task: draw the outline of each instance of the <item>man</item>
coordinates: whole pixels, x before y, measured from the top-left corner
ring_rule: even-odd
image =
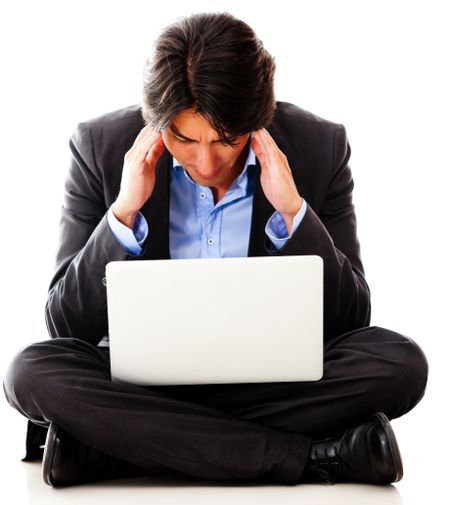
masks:
[[[43,473],[46,484],[60,486],[116,477],[171,473],[193,479],[234,480],[261,479],[285,484],[352,481],[385,484],[402,479],[402,460],[389,419],[400,417],[413,408],[424,395],[428,373],[428,361],[418,344],[401,333],[370,325],[370,291],[364,276],[352,199],[353,181],[349,165],[350,149],[343,125],[333,123],[289,103],[275,100],[273,85],[275,63],[249,26],[227,13],[195,14],[168,27],[157,39],[154,56],[145,65],[142,106],[131,106],[79,124],[70,140],[72,159],[66,182],[55,273],[51,281],[45,312],[50,339],[34,343],[18,352],[5,375],[4,390],[10,404],[29,419],[25,460],[43,457]],[[150,387],[113,383],[110,379],[106,302],[105,267],[110,260],[281,255],[316,254],[324,259],[324,375],[320,381]]]

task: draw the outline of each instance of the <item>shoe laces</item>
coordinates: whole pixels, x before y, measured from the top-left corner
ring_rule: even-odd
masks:
[[[340,457],[343,441],[343,437],[340,436],[335,438],[331,437],[313,442],[311,449],[310,461],[309,465],[312,470],[329,483],[333,483],[333,477],[337,471],[344,467],[349,471],[352,471],[347,462],[341,459]]]
[[[321,468],[317,465],[313,463],[309,462],[308,465],[309,470],[319,476],[320,480],[324,481],[330,484],[333,484],[330,474],[327,470]]]

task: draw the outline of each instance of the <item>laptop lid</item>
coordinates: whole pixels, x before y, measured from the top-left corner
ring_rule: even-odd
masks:
[[[106,264],[107,300],[112,380],[144,385],[212,384],[254,382],[301,381],[317,381],[323,376],[323,259],[317,255],[159,260],[114,261]]]

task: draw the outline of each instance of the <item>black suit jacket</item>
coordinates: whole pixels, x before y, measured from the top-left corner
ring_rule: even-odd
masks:
[[[166,148],[157,162],[155,187],[152,195],[141,210],[148,223],[149,233],[140,256],[135,256],[126,252],[115,239],[107,223],[106,212],[119,193],[124,155],[129,150],[140,130],[145,126],[139,105],[133,105],[78,124],[69,141],[72,156],[65,184],[64,202],[61,211],[55,272],[51,280],[45,310],[45,317],[50,337],[76,337],[96,345],[108,333],[106,304],[105,265],[114,260],[169,259],[169,188],[172,157]],[[287,158],[299,193],[308,203],[306,214],[297,229],[280,250],[275,249],[265,234],[266,221],[275,210],[266,198],[260,184],[260,166],[257,158],[248,256],[319,254],[324,259],[324,340],[370,324],[370,290],[365,280],[352,195],[354,184],[349,165],[350,150],[344,126],[328,121],[290,103],[277,101],[274,119],[267,129]],[[25,460],[41,457],[46,429],[28,422]]]

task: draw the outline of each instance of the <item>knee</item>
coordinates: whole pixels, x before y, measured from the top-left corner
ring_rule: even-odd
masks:
[[[399,417],[407,412],[417,405],[424,395],[428,379],[428,361],[424,352],[417,342],[411,338],[401,334],[387,330],[383,330],[390,332],[391,336],[395,336],[394,344],[391,348],[391,353],[389,357],[389,361],[393,366],[389,367],[390,384],[385,394],[393,399],[393,411],[397,413],[392,417]]]
[[[25,397],[34,397],[42,386],[45,378],[49,376],[48,362],[45,358],[51,355],[61,353],[77,339],[63,338],[58,339],[49,339],[28,344],[17,351],[6,370],[3,380],[3,387],[5,395],[10,405],[16,408],[22,404]]]
[[[411,338],[405,336],[406,342],[404,351],[401,355],[401,365],[402,383],[405,389],[413,395],[411,408],[419,402],[424,395],[428,379],[428,373],[429,369],[427,357],[418,343]]]
[[[30,394],[33,388],[37,383],[35,372],[37,361],[42,341],[36,343],[28,344],[17,351],[10,362],[3,379],[3,387],[5,395],[8,401],[12,406],[17,407],[17,406],[24,394]]]

